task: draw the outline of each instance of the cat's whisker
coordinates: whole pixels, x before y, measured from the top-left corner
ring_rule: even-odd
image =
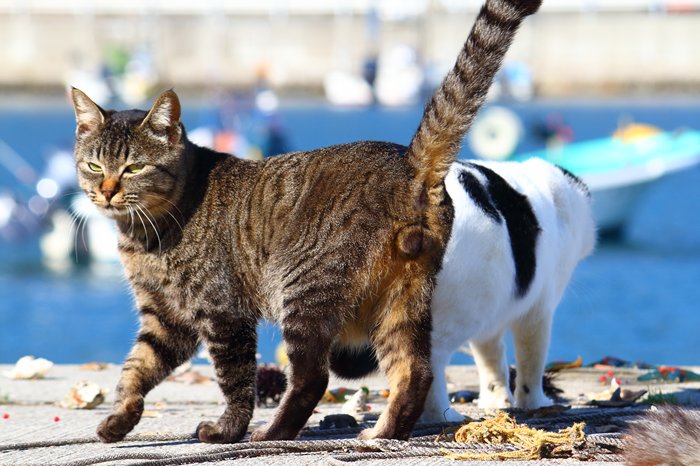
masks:
[[[166,209],[165,211],[175,222],[180,229],[181,232],[184,232],[184,230],[182,226],[177,219],[170,211]]]
[[[87,246],[85,240],[85,236],[84,232],[87,225],[88,216],[84,214],[76,213],[76,216],[78,220],[75,230],[74,249],[75,261],[77,264],[79,260],[78,251],[78,239],[81,235],[82,230],[82,239],[83,245],[87,250]]]
[[[151,219],[149,214],[147,210],[143,205],[139,204],[135,204],[136,208],[140,210],[144,215],[146,219],[150,224],[151,225],[158,240],[159,254],[159,256],[162,252],[162,244],[160,236],[157,228],[155,224]]]
[[[144,221],[141,215],[138,210],[138,205],[135,205],[134,213],[138,216],[139,219],[142,224],[145,236],[146,244],[146,250],[150,249],[149,248],[149,243],[148,232]]]
[[[183,215],[178,206],[170,200],[162,196],[152,193],[147,193],[146,196],[153,197],[168,203],[169,204],[181,215],[179,216],[183,216]]]
[[[85,250],[85,251],[89,251],[89,247],[86,239],[89,233],[88,226],[88,224],[89,218],[87,214],[82,217],[84,217],[84,221],[82,223],[82,231],[81,238],[83,246]]]
[[[135,221],[134,210],[132,206],[128,205],[127,207],[130,218],[130,222],[131,224],[129,230],[129,235],[133,234],[135,227]]]
[[[80,225],[84,219],[83,215],[77,212],[69,212],[72,220],[71,221],[70,228],[73,233],[74,237],[74,250],[75,260],[77,264],[78,258],[77,252],[78,246],[78,237]]]
[[[151,193],[145,195],[151,197],[152,197],[162,201],[166,202],[172,206],[177,212],[182,219],[184,217],[178,206],[168,199],[164,197]],[[182,231],[184,231],[182,224],[178,221],[174,214],[169,209],[165,209],[165,212],[173,219],[180,229]]]
[[[157,225],[157,220],[155,216],[151,213],[149,209],[142,204],[136,204],[141,208],[145,215],[153,227],[159,242],[159,255],[162,251],[162,241],[160,237]]]
[[[83,193],[85,192],[81,190],[76,190],[78,191],[70,191],[66,192],[55,198],[56,200],[64,198],[70,196]]]
[[[182,225],[173,214],[169,209],[164,209],[165,213],[167,213],[172,219],[176,224],[179,227],[180,231],[184,231],[184,229]]]

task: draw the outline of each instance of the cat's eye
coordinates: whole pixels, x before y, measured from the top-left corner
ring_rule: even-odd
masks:
[[[142,171],[144,167],[144,164],[140,164],[136,163],[135,164],[131,164],[126,167],[126,172],[132,174],[136,174]]]
[[[100,165],[90,162],[87,165],[90,170],[96,173],[101,173],[103,172],[103,168]]]

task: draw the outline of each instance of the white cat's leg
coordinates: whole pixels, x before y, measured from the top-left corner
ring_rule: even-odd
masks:
[[[515,397],[517,408],[532,409],[554,404],[544,393],[542,384],[545,362],[549,345],[553,313],[545,307],[535,307],[527,314],[513,324],[512,329],[515,344],[517,369]]]
[[[505,346],[501,334],[494,338],[480,342],[471,341],[470,345],[479,374],[480,390],[478,406],[484,409],[500,409],[512,406],[513,398],[509,386],[509,370],[506,359]]]
[[[423,413],[420,419],[421,422],[460,422],[464,420],[464,416],[460,414],[451,407],[448,395],[445,370],[451,356],[451,352],[433,348],[431,356],[431,362],[434,378],[425,403]]]

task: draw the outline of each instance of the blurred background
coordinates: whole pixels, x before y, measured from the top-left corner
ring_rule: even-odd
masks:
[[[58,363],[122,362],[134,339],[138,319],[117,257],[114,231],[77,190],[72,159],[74,116],[66,94],[70,86],[79,87],[105,108],[149,108],[158,92],[174,86],[183,101],[183,119],[193,141],[251,159],[368,138],[407,144],[419,123],[424,103],[453,62],[482,3],[477,0],[257,0],[147,0],[0,0],[0,301],[0,363],[11,363],[25,355],[41,356]],[[700,364],[700,208],[700,45],[696,32],[700,17],[700,0],[545,0],[542,11],[524,23],[479,117],[466,139],[461,156],[500,160],[544,157],[569,169],[589,183],[602,238],[595,254],[579,266],[555,319],[549,360],[583,358],[585,364],[609,356],[655,364]],[[259,350],[262,361],[273,361],[280,334],[272,324],[260,325]],[[457,354],[454,363],[471,363],[469,355]]]

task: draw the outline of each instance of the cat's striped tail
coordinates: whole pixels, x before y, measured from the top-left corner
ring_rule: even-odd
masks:
[[[408,157],[415,170],[416,178],[421,190],[429,196],[435,189],[439,189],[451,165],[458,153],[465,133],[483,102],[493,79],[498,70],[519,26],[525,17],[536,12],[542,0],[487,0],[480,12],[454,66],[435,93],[426,107],[418,129],[408,147]]]

